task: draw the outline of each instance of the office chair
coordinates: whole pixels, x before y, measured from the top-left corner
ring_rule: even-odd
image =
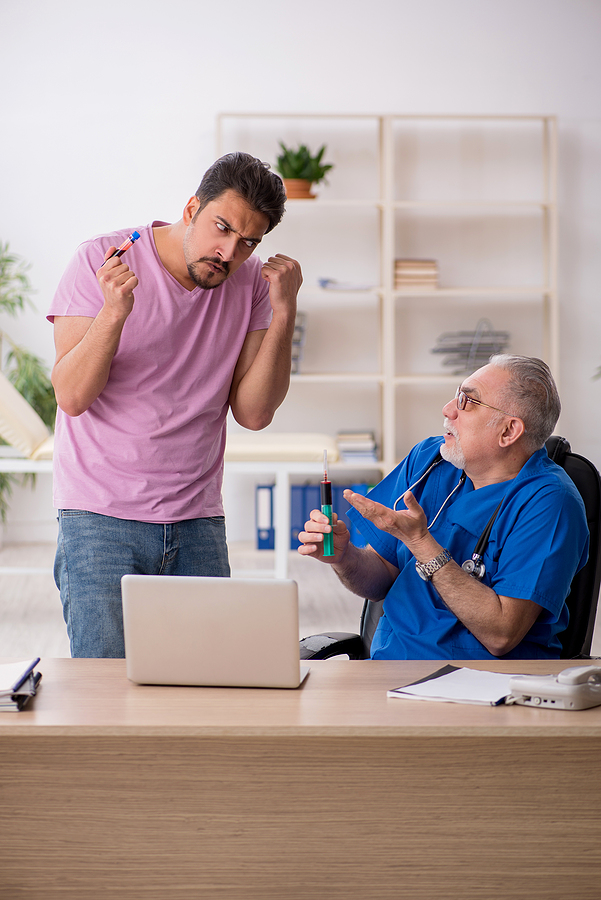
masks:
[[[554,435],[545,443],[549,457],[564,469],[574,482],[584,502],[590,535],[589,558],[584,567],[574,576],[566,602],[570,613],[568,627],[559,635],[562,645],[561,659],[589,658],[596,614],[601,576],[601,477],[595,466],[587,459],[572,452],[569,442],[563,437]],[[383,602],[366,600],[362,611],[359,634],[332,632],[307,637],[300,641],[300,659],[325,659],[346,654],[351,659],[369,659],[371,642],[381,615]]]

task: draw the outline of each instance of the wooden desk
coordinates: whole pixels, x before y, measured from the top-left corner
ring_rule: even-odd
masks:
[[[511,706],[495,708],[387,699],[386,690],[434,671],[436,662],[313,662],[307,682],[297,691],[274,691],[134,686],[126,680],[123,660],[42,660],[43,684],[31,710],[0,716],[0,896],[8,898],[117,898],[243,900],[341,898],[436,900],[506,900],[517,898],[597,900],[601,892],[601,707],[576,713]],[[498,671],[551,672],[568,667],[563,663],[497,663],[488,667]]]

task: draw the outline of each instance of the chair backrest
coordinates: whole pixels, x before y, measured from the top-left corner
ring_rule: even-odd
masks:
[[[564,438],[554,435],[547,442],[547,450],[549,457],[562,466],[573,481],[582,497],[585,507],[590,536],[589,555],[587,563],[575,576],[571,584],[570,592],[566,600],[570,615],[568,627],[559,637],[562,643],[561,658],[589,657],[595,621],[601,576],[601,478],[597,469],[588,459],[572,452],[569,442]]]
[[[566,602],[570,613],[568,628],[559,636],[562,643],[561,658],[568,659],[589,656],[595,622],[601,576],[601,477],[597,469],[588,459],[572,452],[569,442],[563,437],[553,435],[546,443],[548,456],[564,469],[573,481],[582,497],[585,507],[590,536],[589,558],[586,565],[574,576]],[[360,631],[365,657],[369,657],[370,646],[382,611],[383,603],[366,600],[362,611]]]

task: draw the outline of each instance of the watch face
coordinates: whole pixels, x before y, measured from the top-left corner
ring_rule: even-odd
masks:
[[[431,579],[430,578],[426,573],[423,568],[420,564],[416,564],[416,569],[420,577],[425,581],[429,581]]]

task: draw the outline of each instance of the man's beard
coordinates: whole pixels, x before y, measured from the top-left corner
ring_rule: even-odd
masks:
[[[229,274],[229,264],[217,258],[203,257],[192,263],[187,263],[188,274],[195,284],[205,290],[210,290],[219,286],[225,281]],[[209,263],[219,266],[223,271],[223,275],[218,273],[210,272],[208,276],[202,276],[197,270],[197,266],[202,263]]]
[[[465,458],[456,429],[445,421],[445,430],[454,436],[454,444],[450,447],[446,442],[441,445],[440,451],[441,457],[462,471],[465,467]]]

